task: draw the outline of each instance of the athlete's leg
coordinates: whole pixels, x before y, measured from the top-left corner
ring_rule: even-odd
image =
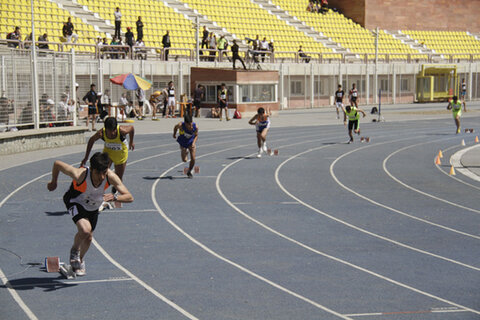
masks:
[[[190,159],[189,172],[191,173],[195,165],[196,153],[196,147],[194,146],[190,146],[188,149],[190,153]]]
[[[120,179],[121,180],[122,180],[127,164],[127,162],[126,162],[122,164],[114,164],[115,172]]]
[[[454,120],[455,120],[456,128],[456,132],[459,133],[460,133],[461,124],[460,123],[460,117],[461,116],[457,115]]]
[[[181,158],[183,162],[187,162],[188,160],[187,155],[188,157],[188,149],[184,148],[185,147],[180,146],[181,154]]]
[[[91,224],[88,219],[82,218],[76,222],[77,232],[74,238],[74,242],[71,250],[80,251],[80,258],[83,262],[83,258],[90,246],[91,242],[93,238],[93,233]]]
[[[261,132],[257,132],[257,144],[258,148],[262,148],[262,144],[263,140],[262,138],[262,134]]]

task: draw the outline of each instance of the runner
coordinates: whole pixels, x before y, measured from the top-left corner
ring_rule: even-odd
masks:
[[[149,102],[152,108],[152,120],[158,120],[156,116],[157,108],[157,107],[161,102],[163,105],[163,100],[162,93],[159,91],[155,91],[150,97]]]
[[[63,196],[63,200],[77,227],[77,232],[74,238],[73,246],[70,251],[70,263],[77,276],[84,276],[86,273],[85,261],[84,257],[89,248],[97,222],[98,216],[98,211],[103,201],[133,202],[133,197],[116,174],[108,168],[109,164],[109,157],[107,153],[96,152],[90,159],[90,167],[85,167],[77,168],[58,160],[54,163],[51,180],[47,185],[48,191],[54,191],[57,187],[57,182],[60,171],[73,179],[69,189]],[[108,194],[104,194],[104,190],[107,189],[110,184],[117,189],[119,193],[118,195]]]
[[[193,178],[192,171],[195,165],[196,143],[198,136],[198,128],[196,124],[192,121],[192,117],[187,113],[184,117],[184,121],[177,124],[174,128],[173,134],[173,138],[176,139],[180,146],[181,153],[181,157],[183,162],[187,162],[187,157],[189,151],[190,153],[190,161],[189,168],[187,174],[188,178]],[[176,136],[178,130],[179,134],[178,139]]]
[[[110,167],[113,161],[116,175],[122,180],[126,168],[128,156],[128,150],[134,150],[134,127],[131,125],[118,125],[117,120],[113,117],[107,117],[104,123],[104,128],[99,130],[89,139],[84,159],[81,162],[81,166],[85,165],[89,156],[91,150],[94,144],[97,140],[101,139],[105,141],[103,152],[106,152],[109,156],[109,162],[108,167]],[[127,134],[129,135],[129,145],[128,148],[125,142]],[[115,188],[112,188],[112,193],[115,193]]]
[[[176,119],[175,113],[176,97],[175,88],[172,80],[168,84],[167,93],[168,91],[168,98],[167,103],[168,111],[166,117],[167,119],[169,116]]]
[[[269,121],[270,112],[268,111],[266,112],[264,108],[260,107],[257,111],[257,114],[250,119],[249,124],[256,126],[257,138],[257,145],[259,149],[257,156],[259,159],[262,155],[262,151],[263,152],[267,153],[267,148],[266,139],[269,127],[270,127],[270,119]]]
[[[346,106],[346,107],[342,109],[344,113],[344,123],[346,126],[347,122],[347,115],[348,117],[348,132],[350,139],[348,143],[353,143],[354,139],[353,138],[352,130],[354,130],[354,133],[360,135],[359,120],[360,116],[357,112],[362,112],[364,118],[366,115],[364,111],[353,106]]]
[[[341,109],[344,107],[343,102],[344,96],[345,94],[342,88],[342,85],[340,84],[338,85],[338,89],[335,93],[336,105],[336,109],[337,119],[339,119],[339,109]]]
[[[461,100],[464,101],[465,101],[467,90],[467,85],[465,81],[465,79],[462,79],[461,87],[461,91],[460,96],[461,94]]]
[[[228,115],[228,91],[226,88],[225,83],[223,83],[221,84],[221,88],[218,92],[217,98],[218,97],[220,111],[219,120],[222,121],[222,112],[225,111],[226,120],[229,121],[230,119]]]
[[[350,103],[353,107],[354,104],[357,109],[358,107],[358,101],[357,103],[358,97],[358,91],[354,82],[352,85],[352,89],[350,90],[349,95]]]
[[[457,96],[453,96],[452,101],[450,101],[447,107],[448,110],[452,110],[454,120],[457,128],[456,130],[456,134],[459,134],[461,129],[460,120],[460,118],[462,114],[462,105],[463,103],[464,111],[467,112],[466,108],[466,104],[465,101],[458,101],[458,97]]]

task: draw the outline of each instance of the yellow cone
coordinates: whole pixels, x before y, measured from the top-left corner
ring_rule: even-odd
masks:
[[[465,141],[466,140],[462,139],[461,144],[461,146],[465,146],[466,144],[465,145]]]
[[[449,175],[456,175],[455,172],[453,165],[452,165],[450,170]]]
[[[438,155],[435,159],[435,164],[437,165],[441,165],[440,155],[439,157]]]
[[[443,154],[441,150],[439,150],[438,156],[439,158],[443,158]]]
[[[477,135],[475,138],[475,143],[479,143],[479,139]]]

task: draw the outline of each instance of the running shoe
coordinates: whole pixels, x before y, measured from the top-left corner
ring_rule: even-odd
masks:
[[[187,173],[187,177],[190,179],[194,178],[193,177],[192,173],[190,172],[192,171],[188,171]]]
[[[74,268],[74,271],[77,277],[78,276],[85,276],[86,274],[86,272],[85,261],[82,261],[79,268],[75,270]]]
[[[352,138],[351,140],[348,141],[347,144],[352,144],[354,142]]]
[[[456,132],[456,134],[458,134],[462,131],[461,130],[459,127]]]
[[[230,121],[232,119],[228,117],[227,116],[226,121]]]
[[[262,154],[262,148],[259,148],[257,156],[257,158],[261,158]]]

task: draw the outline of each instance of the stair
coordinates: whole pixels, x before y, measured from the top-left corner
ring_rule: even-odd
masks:
[[[89,10],[87,6],[84,6],[76,2],[76,0],[49,0],[58,4],[58,6],[70,12],[71,15],[81,19],[86,23],[91,25],[99,32],[111,35],[114,34],[115,29],[113,24],[109,20],[105,20],[101,18],[98,14],[93,12]]]
[[[412,39],[410,36],[403,33],[400,30],[390,31],[385,30],[385,33],[392,35],[394,38],[411,47],[411,48],[416,50],[420,53],[427,54],[436,54],[433,50],[428,48],[424,45],[420,44],[417,40]]]
[[[304,22],[300,21],[297,17],[291,15],[286,11],[280,7],[272,3],[268,0],[251,0],[251,2],[256,4],[262,8],[268,11],[279,19],[283,20],[288,24],[294,27],[299,31],[310,37],[316,41],[322,43],[326,47],[332,49],[333,52],[343,54],[347,58],[355,58],[356,55],[332,40],[328,37],[308,26]]]

